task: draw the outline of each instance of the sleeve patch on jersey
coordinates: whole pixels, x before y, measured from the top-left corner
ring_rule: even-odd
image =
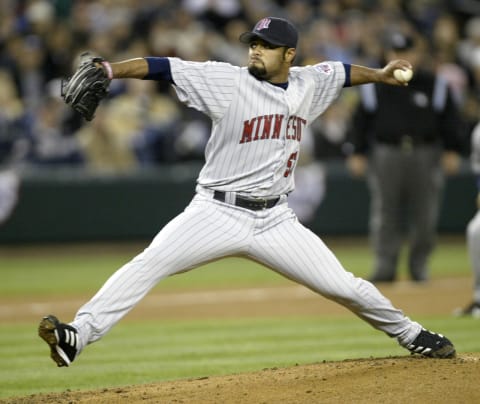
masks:
[[[320,73],[328,75],[332,74],[334,71],[333,67],[330,64],[326,63],[321,63],[314,66]]]

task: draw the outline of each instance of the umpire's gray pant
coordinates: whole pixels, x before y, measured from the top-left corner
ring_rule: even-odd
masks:
[[[373,149],[370,161],[369,186],[371,193],[370,232],[371,240],[375,254],[375,259],[373,279],[388,281],[395,280],[399,255],[404,239],[407,238],[409,242],[408,269],[413,280],[420,281],[428,278],[428,259],[435,245],[436,228],[444,180],[440,159],[441,147],[431,145],[417,146],[407,148],[378,144]]]

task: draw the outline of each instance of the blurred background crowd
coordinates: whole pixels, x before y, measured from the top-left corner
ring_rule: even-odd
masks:
[[[70,75],[75,67],[80,53],[88,49],[110,61],[143,56],[174,56],[194,61],[217,60],[239,65],[246,65],[247,48],[237,40],[241,32],[251,29],[257,20],[267,15],[283,16],[295,23],[301,34],[296,64],[303,65],[325,60],[333,60],[375,66],[383,65],[384,37],[393,30],[413,35],[421,45],[424,66],[441,73],[448,80],[470,131],[480,117],[480,2],[473,0],[145,0],[3,0],[0,4],[0,163],[4,166],[21,165],[38,166],[68,164],[99,171],[119,173],[145,166],[203,159],[203,147],[208,139],[210,123],[203,115],[182,106],[173,95],[171,88],[163,83],[136,80],[112,82],[110,95],[97,111],[96,118],[88,124],[62,102],[60,95],[61,79]],[[345,133],[357,98],[355,90],[345,91],[339,100],[313,125],[309,142],[310,158],[321,160],[344,158]]]

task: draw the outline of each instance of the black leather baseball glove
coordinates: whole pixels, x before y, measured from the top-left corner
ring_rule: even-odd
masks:
[[[80,61],[76,72],[69,78],[62,81],[61,90],[61,95],[67,104],[82,115],[87,121],[91,121],[98,106],[100,101],[108,95],[110,80],[102,65],[104,59],[100,57],[95,57],[88,52],[84,52],[80,57]]]

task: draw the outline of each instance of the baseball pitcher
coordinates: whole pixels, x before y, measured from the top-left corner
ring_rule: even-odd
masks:
[[[71,323],[62,323],[53,315],[44,316],[39,325],[39,335],[50,347],[52,359],[60,366],[69,366],[87,345],[100,339],[144,297],[157,283],[166,277],[193,269],[205,263],[232,255],[240,255],[264,264],[268,268],[344,306],[377,329],[396,339],[400,345],[415,353],[434,358],[449,358],[455,356],[455,349],[452,343],[442,335],[428,331],[407,317],[379,292],[374,285],[346,271],[341,264],[319,237],[302,225],[288,205],[288,195],[294,188],[293,173],[299,157],[299,147],[305,129],[334,102],[344,87],[372,82],[380,82],[392,85],[408,85],[393,76],[394,69],[411,69],[409,61],[396,60],[379,69],[330,61],[302,67],[292,66],[295,58],[298,38],[297,29],[286,19],[268,17],[260,20],[251,31],[240,35],[240,41],[248,45],[248,66],[242,67],[211,61],[200,63],[165,57],[146,57],[111,63],[100,58],[85,59],[78,72],[62,87],[66,102],[91,120],[98,104],[107,92],[110,80],[120,78],[168,81],[173,86],[179,99],[187,105],[206,114],[212,121],[211,135],[205,151],[205,164],[198,176],[195,196],[185,210],[164,227],[145,250],[113,274],[93,298],[80,308]]]

